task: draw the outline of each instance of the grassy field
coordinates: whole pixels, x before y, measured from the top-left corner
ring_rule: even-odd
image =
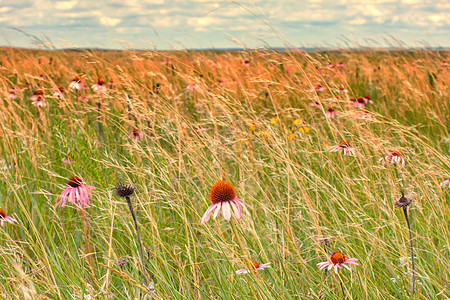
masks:
[[[450,78],[450,51],[407,51],[363,50],[326,52],[220,51],[169,52],[143,51],[70,52],[38,51],[3,48],[0,52],[0,121],[1,155],[0,208],[18,222],[0,227],[0,299],[219,299],[344,299],[370,299],[411,299],[412,274],[416,276],[414,299],[450,299],[450,186],[439,184],[450,178]],[[238,197],[253,207],[237,221],[233,213],[229,223],[222,214],[202,225],[202,217],[209,206],[209,190],[219,180],[228,181],[235,189]],[[95,187],[88,206],[79,210],[69,203],[64,207],[56,207],[60,195],[74,176],[82,178],[85,184]],[[117,182],[135,185],[136,191],[131,198],[142,239],[146,272],[142,273],[140,251],[133,220],[125,200],[114,194]],[[336,272],[319,270],[317,264],[326,261],[333,252],[341,252],[348,258],[357,258],[359,265]],[[403,210],[393,204],[403,195],[414,200],[407,210],[411,225],[415,270],[412,270],[409,233]],[[106,94],[91,89],[71,90],[67,86],[77,74],[84,86],[90,87],[103,78]],[[403,168],[387,155],[397,150],[406,163]],[[270,268],[257,271],[247,266],[253,261],[260,264],[270,262]],[[59,86],[64,87],[64,97],[53,96]],[[241,268],[250,268],[249,274],[235,274]],[[325,90],[314,91],[319,83]],[[145,273],[151,293],[145,285]]]

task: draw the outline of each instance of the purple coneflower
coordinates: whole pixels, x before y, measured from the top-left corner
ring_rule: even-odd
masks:
[[[91,86],[91,87],[94,92],[101,93],[106,93],[107,89],[105,85],[105,81],[102,79],[98,79],[97,83]]]
[[[1,209],[0,210],[0,223],[2,227],[4,226],[4,222],[9,222],[7,223],[13,224],[18,221],[11,217],[6,215],[6,212]]]
[[[349,143],[345,141],[341,141],[338,145],[333,145],[335,146],[330,147],[330,152],[337,152],[342,151],[344,155],[353,156],[355,153],[356,149],[352,147],[351,147]]]
[[[229,222],[231,218],[232,208],[234,211],[234,213],[237,220],[241,219],[243,209],[249,214],[247,207],[252,209],[252,207],[242,200],[238,198],[235,190],[233,186],[229,183],[225,181],[217,181],[212,187],[210,191],[209,198],[211,204],[203,216],[201,222],[202,225],[206,223],[210,218],[212,214],[214,219],[216,219],[222,209],[224,218]]]
[[[312,91],[321,92],[325,90],[326,88],[322,86],[320,84],[316,85],[313,89],[312,87]]]
[[[200,125],[196,127],[192,130],[197,133],[202,132],[207,130],[208,129],[204,128]]]
[[[348,93],[348,90],[343,87],[339,87],[337,91],[336,89],[336,92],[341,93]]]
[[[246,274],[252,271],[263,270],[270,267],[270,262],[262,264],[261,265],[256,262],[251,262],[250,268],[248,269],[241,269],[236,271],[236,274]]]
[[[330,64],[327,64],[327,67],[331,69],[334,69],[335,67],[332,63],[328,63]]]
[[[388,162],[392,164],[398,164],[402,166],[400,167],[404,167],[405,165],[405,161],[401,154],[397,151],[390,152],[392,153],[386,152],[389,154],[383,158],[379,159],[379,162],[381,162],[383,166]]]
[[[67,201],[75,205],[77,210],[85,209],[89,203],[89,199],[92,195],[91,191],[96,188],[92,186],[85,185],[82,179],[77,176],[73,176],[75,177],[70,178],[68,182],[69,187],[64,190],[59,197],[61,199],[56,205],[56,207],[64,207]]]
[[[143,134],[139,129],[135,128],[134,128],[130,134],[129,137],[133,139],[137,142],[138,142],[138,141],[143,139]]]
[[[64,99],[64,88],[61,86],[59,86],[58,88],[58,92],[57,90],[53,95],[55,97],[62,99]]]
[[[61,161],[63,164],[69,164],[70,166],[71,162],[66,158],[62,158]]]
[[[343,268],[340,266],[343,266],[349,270],[351,268],[347,265],[353,264],[354,265],[359,265],[359,264],[355,262],[359,259],[353,258],[347,258],[340,252],[334,252],[326,262],[322,262],[317,264],[317,265],[321,270],[328,266],[328,270],[330,270],[334,267],[335,272],[337,273],[338,269],[339,269]]]
[[[71,82],[69,83],[68,88],[74,90],[79,90],[83,89],[83,84],[81,82],[81,78],[79,76],[75,76]]]
[[[337,112],[334,107],[329,107],[325,113],[325,116],[329,118],[333,118],[337,117]]]
[[[34,106],[39,107],[45,107],[46,105],[45,99],[44,97],[44,93],[42,90],[38,90],[37,92],[36,90],[31,98],[31,102],[32,101]]]
[[[446,180],[445,180],[442,182],[440,184],[441,187],[445,187],[447,185],[450,189],[450,178]]]
[[[344,63],[343,62],[339,62],[341,63],[336,64],[336,66],[341,68],[344,67]]]
[[[12,101],[13,100],[17,98],[16,92],[17,94],[17,90],[13,88],[12,87],[9,91],[9,97]]]
[[[361,111],[355,115],[354,116],[355,118],[362,119],[371,119],[372,117],[372,116],[369,111],[365,110],[363,110]]]
[[[114,81],[110,80],[110,82],[109,80],[107,84],[111,86],[116,86],[116,83]]]
[[[250,67],[250,61],[249,60],[245,60],[242,65],[246,67]]]
[[[321,106],[319,102],[317,101],[310,103],[310,106],[313,107],[319,107],[320,109]]]
[[[169,60],[165,60],[167,61],[162,61],[161,64],[164,65],[172,65],[172,62]]]

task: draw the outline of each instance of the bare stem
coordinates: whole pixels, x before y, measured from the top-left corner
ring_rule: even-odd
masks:
[[[342,281],[338,281],[340,282],[340,284],[342,291],[343,299],[345,299],[346,298],[345,293],[343,286]]]
[[[85,239],[86,244],[86,248],[88,260],[91,268],[92,268],[93,264],[92,257],[92,253],[90,241],[90,234],[89,225],[87,219],[86,213],[84,209],[83,208],[80,210],[80,214],[83,224],[83,231]]]
[[[409,232],[410,242],[411,253],[412,267],[412,284],[411,299],[413,299],[415,290],[415,275],[414,258],[413,245],[412,234],[409,220],[407,211],[407,207],[403,207],[403,211],[405,216]]]
[[[126,198],[128,205],[130,211],[133,218],[137,237],[139,245],[142,267],[143,280],[145,285],[149,290],[149,292],[153,292],[152,291],[149,286],[145,267],[144,255],[143,248],[141,240],[140,232],[138,226],[136,217],[133,208],[130,198],[130,197],[127,196]]]

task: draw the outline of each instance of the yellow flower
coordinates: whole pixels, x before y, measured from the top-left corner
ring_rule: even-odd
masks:
[[[258,136],[263,137],[270,137],[270,133],[266,131],[260,131],[256,134],[258,134]]]
[[[250,124],[249,122],[249,129],[250,133],[254,133],[252,132],[254,131],[256,127],[252,121]]]
[[[296,119],[293,121],[294,125],[297,125],[302,123],[302,120],[300,119]]]
[[[303,134],[309,133],[310,130],[309,127],[305,126],[303,126],[299,128],[299,132]]]
[[[297,137],[296,136],[295,134],[290,134],[288,138],[290,139],[288,140],[293,140]]]
[[[278,123],[278,119],[279,118],[275,117],[271,119],[270,122],[270,123],[275,125],[276,124]]]
[[[239,141],[240,143],[245,145],[250,144],[250,143],[248,139],[240,139]]]

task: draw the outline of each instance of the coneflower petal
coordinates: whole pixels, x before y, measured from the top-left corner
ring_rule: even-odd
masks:
[[[230,201],[231,206],[233,209],[236,219],[239,220],[241,217],[241,213],[235,201]]]
[[[223,201],[222,207],[224,218],[228,221],[230,221],[231,217],[231,208],[230,203],[229,201],[225,201],[224,203]]]
[[[220,202],[216,204],[214,205],[216,205],[216,209],[214,210],[213,219],[216,219],[219,214],[220,214],[222,203]]]
[[[202,225],[206,223],[208,221],[209,221],[211,215],[214,208],[218,205],[214,204],[210,206],[205,213],[202,218],[201,223]]]

